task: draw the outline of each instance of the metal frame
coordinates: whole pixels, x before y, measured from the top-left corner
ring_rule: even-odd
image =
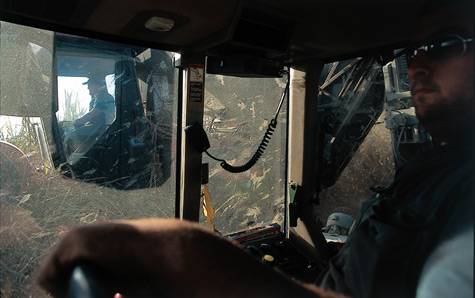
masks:
[[[181,161],[182,142],[183,132],[182,134],[183,121],[182,117],[183,105],[183,81],[184,73],[183,69],[179,68],[178,75],[178,81],[177,100],[178,98],[176,113],[177,114],[176,145],[175,149],[176,149],[175,182],[175,218],[180,218],[181,214],[180,211],[182,203],[181,200],[181,169],[182,159]]]
[[[321,231],[321,227],[314,213],[318,191],[316,182],[318,169],[317,151],[316,151],[318,139],[317,122],[317,105],[318,85],[319,77],[324,64],[320,61],[307,61],[300,66],[291,68],[290,74],[289,127],[288,145],[289,149],[287,162],[288,164],[288,183],[298,185],[294,200],[296,203],[296,213],[299,219],[295,227],[286,226],[287,235],[288,237],[290,232],[296,233],[315,247],[322,260],[327,256],[326,242]],[[290,203],[289,192],[287,192],[287,203]],[[287,219],[292,215],[287,212]],[[293,220],[287,220],[287,224]],[[287,206],[288,211],[291,206]]]
[[[201,193],[201,175],[202,153],[192,147],[184,132],[186,127],[195,123],[202,125],[203,123],[204,106],[205,62],[205,56],[187,56],[186,54],[181,56],[182,79],[182,98],[178,99],[182,101],[181,122],[181,138],[180,165],[179,180],[180,192],[175,211],[177,218],[186,220],[199,221]],[[201,82],[198,81],[199,72],[201,72]]]

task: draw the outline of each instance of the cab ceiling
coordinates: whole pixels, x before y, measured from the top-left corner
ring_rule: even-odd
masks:
[[[249,1],[227,0],[99,0],[71,0],[65,1],[37,0],[0,0],[0,11],[2,20],[63,32],[182,52],[200,52],[215,56],[244,55],[252,55],[294,64],[306,59],[319,59],[327,62],[345,57],[350,57],[402,45],[408,41],[410,29],[427,0],[404,0],[396,1],[362,0],[358,1],[344,0],[320,1],[288,0],[257,0]],[[162,33],[150,31],[144,27],[144,23],[152,16],[171,18],[175,21],[175,26],[171,31]]]

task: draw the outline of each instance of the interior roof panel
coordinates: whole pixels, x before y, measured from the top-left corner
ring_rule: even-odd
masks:
[[[390,1],[368,0],[353,1],[347,0],[320,1],[292,0],[203,0],[199,1],[187,0],[178,1],[174,0],[69,0],[67,5],[62,1],[40,1],[33,3],[28,0],[0,0],[0,13],[3,20],[69,33],[75,32],[84,35],[178,51],[200,50],[219,54],[221,48],[241,50],[247,46],[252,53],[252,44],[246,45],[246,34],[250,35],[249,42],[268,39],[267,30],[280,30],[289,35],[289,39],[284,39],[286,44],[275,49],[275,43],[283,40],[268,40],[269,49],[264,45],[255,53],[264,57],[292,61],[309,58],[309,57],[326,61],[339,57],[355,55],[365,51],[403,44],[408,41],[409,31],[416,19],[416,15],[425,4],[432,0],[410,0]],[[158,33],[147,30],[142,24],[152,15],[164,16],[175,19],[176,27],[167,33]],[[256,19],[246,20],[246,24],[242,25],[243,10],[261,12]],[[233,32],[239,32],[241,40],[233,42]],[[258,30],[252,30],[253,26],[260,26]],[[279,17],[282,21],[276,21]]]
[[[103,32],[114,34],[128,34],[132,37],[153,41],[157,39],[162,43],[169,43],[176,46],[186,47],[198,42],[219,31],[229,28],[231,21],[236,13],[237,5],[237,1],[223,1],[203,0],[199,1],[199,5],[196,1],[171,1],[135,0],[131,1],[127,0],[102,0],[90,17],[86,25],[88,29],[95,30],[100,27]],[[162,16],[178,19],[178,23],[172,31],[168,33],[156,33],[145,28],[144,24],[148,17],[153,15]],[[127,28],[137,18],[138,26]],[[213,10],[207,9],[214,6]],[[142,14],[145,18],[141,19]]]

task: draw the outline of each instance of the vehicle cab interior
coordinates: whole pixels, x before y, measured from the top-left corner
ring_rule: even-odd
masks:
[[[394,173],[416,154],[431,146],[431,137],[417,121],[411,101],[406,58],[395,54],[413,43],[412,29],[432,0],[374,1],[276,1],[262,0],[196,1],[100,0],[42,1],[2,0],[0,4],[1,85],[0,133],[9,149],[19,153],[13,157],[0,147],[2,164],[13,170],[2,171],[1,212],[0,250],[4,257],[0,269],[1,297],[43,296],[42,292],[32,284],[32,275],[40,260],[70,227],[109,220],[146,217],[166,217],[198,222],[215,232],[236,242],[252,257],[299,281],[312,282],[346,240],[361,201],[377,195],[391,184]],[[353,199],[340,203],[334,187],[345,176],[368,178],[363,196],[352,188]],[[381,151],[384,146],[385,156],[365,168],[354,160],[364,152]],[[95,126],[95,117],[79,126],[79,120],[97,110],[96,117],[110,117],[109,123]],[[102,96],[88,89],[87,81],[100,77]],[[387,141],[371,146],[372,132],[384,131]],[[26,160],[31,166],[15,166]],[[359,167],[359,172],[350,172],[351,167]]]

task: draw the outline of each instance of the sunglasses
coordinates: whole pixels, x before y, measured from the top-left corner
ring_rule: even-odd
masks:
[[[451,35],[440,38],[431,40],[420,45],[413,47],[409,47],[397,53],[395,57],[405,55],[409,65],[416,56],[423,54],[433,61],[441,61],[450,58],[463,56],[467,52],[473,41],[473,38],[465,38],[458,35]]]

